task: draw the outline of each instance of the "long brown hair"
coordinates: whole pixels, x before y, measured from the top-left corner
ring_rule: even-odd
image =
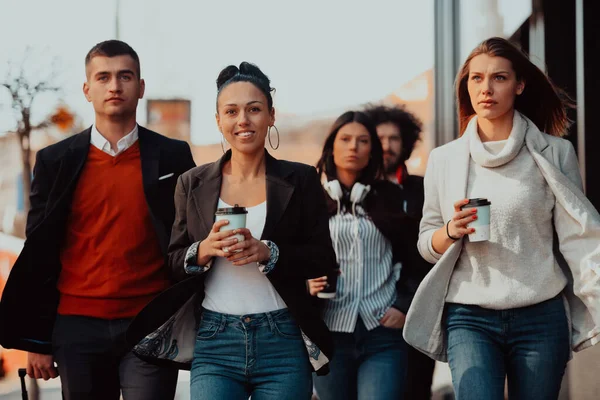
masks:
[[[470,61],[478,55],[485,54],[495,57],[502,57],[510,61],[518,79],[525,82],[525,88],[522,94],[515,97],[514,108],[532,120],[541,131],[556,136],[562,136],[566,134],[571,121],[567,118],[567,108],[574,108],[574,103],[564,91],[554,85],[548,77],[534,64],[530,61],[527,55],[509,41],[499,37],[492,37],[482,42],[471,52],[458,72],[455,83],[458,108],[459,135],[462,136],[470,120],[475,113],[469,97],[467,85]]]
[[[333,155],[334,142],[339,131],[342,127],[350,123],[355,122],[359,123],[365,127],[369,133],[371,141],[371,155],[368,164],[361,172],[358,181],[364,184],[370,184],[383,176],[383,152],[381,143],[377,135],[377,131],[373,122],[366,113],[359,111],[347,111],[337,118],[333,124],[323,146],[322,154],[316,166],[317,172],[321,178],[324,173],[328,180],[332,180],[337,179],[337,168],[334,162]]]

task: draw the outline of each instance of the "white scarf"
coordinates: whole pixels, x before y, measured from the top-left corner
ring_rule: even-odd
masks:
[[[470,153],[475,163],[483,167],[490,168],[498,167],[506,164],[514,159],[519,153],[521,149],[525,144],[525,139],[527,128],[527,123],[523,118],[520,113],[515,111],[514,113],[512,129],[509,138],[500,153],[494,155],[487,150],[482,142],[477,130],[477,117],[473,117],[469,123],[465,132],[468,136],[469,141]]]

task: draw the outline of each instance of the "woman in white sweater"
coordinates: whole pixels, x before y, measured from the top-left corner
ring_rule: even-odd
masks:
[[[438,154],[432,154],[425,179],[425,204],[419,239],[419,249],[424,258],[436,263],[450,248],[460,246],[449,274],[441,326],[447,344],[446,351],[457,399],[502,399],[506,377],[510,399],[556,399],[560,389],[561,379],[570,356],[570,328],[562,293],[568,285],[568,278],[559,265],[552,250],[557,199],[532,153],[530,144],[538,135],[546,137],[550,147],[560,153],[563,171],[574,185],[581,186],[575,153],[569,142],[557,137],[567,133],[566,98],[522,52],[504,39],[492,38],[483,42],[472,51],[457,75],[457,97],[461,139],[435,150]],[[491,202],[489,241],[472,241],[467,237],[476,230],[471,224],[479,218],[476,208],[463,207],[473,198],[485,198]],[[455,151],[444,158],[440,155],[452,147]],[[467,152],[456,151],[464,146]]]

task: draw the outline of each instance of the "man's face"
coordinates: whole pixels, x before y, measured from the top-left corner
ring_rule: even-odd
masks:
[[[402,140],[399,128],[394,123],[388,122],[377,125],[376,130],[382,145],[383,151],[385,173],[394,173],[397,169],[400,163],[400,158],[402,151]]]
[[[93,104],[96,115],[119,119],[130,117],[135,114],[138,102],[144,95],[145,83],[137,74],[137,64],[131,56],[125,55],[112,57],[98,56],[92,58],[86,67],[87,80],[84,84],[83,90],[87,100]]]

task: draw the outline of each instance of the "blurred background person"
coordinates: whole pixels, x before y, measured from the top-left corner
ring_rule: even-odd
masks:
[[[406,110],[405,106],[368,105],[365,112],[373,122],[382,145],[385,177],[390,181],[399,185],[402,190],[402,197],[398,199],[403,205],[404,210],[409,214],[420,218],[422,214],[423,200],[423,177],[409,174],[405,163],[410,157],[422,131],[422,123],[416,116]]]
[[[404,293],[399,293],[398,280],[404,272],[403,265],[417,262],[420,258],[416,251],[417,228],[418,220],[407,215],[398,199],[401,195],[399,187],[383,179],[383,151],[373,123],[364,112],[348,111],[336,120],[324,145],[322,155],[317,165],[318,173],[327,180],[323,185],[328,195],[329,225],[341,273],[334,298],[325,301],[324,318],[333,335],[336,353],[330,367],[330,375],[315,378],[316,391],[321,400],[342,399],[401,399],[405,388],[407,348],[401,333],[408,306]],[[317,295],[328,286],[327,276],[309,281],[310,294]]]
[[[395,200],[402,204],[404,211],[420,220],[422,213],[424,197],[423,177],[409,174],[405,163],[409,159],[418,140],[422,127],[421,121],[403,106],[369,105],[364,112],[370,117],[373,122],[382,145],[385,177],[390,181],[398,185],[401,195]],[[435,361],[409,345],[406,387],[404,398],[414,400],[430,400]],[[409,305],[421,281],[432,267],[420,261],[417,265],[403,264],[403,273],[400,278],[399,284],[401,293]]]

